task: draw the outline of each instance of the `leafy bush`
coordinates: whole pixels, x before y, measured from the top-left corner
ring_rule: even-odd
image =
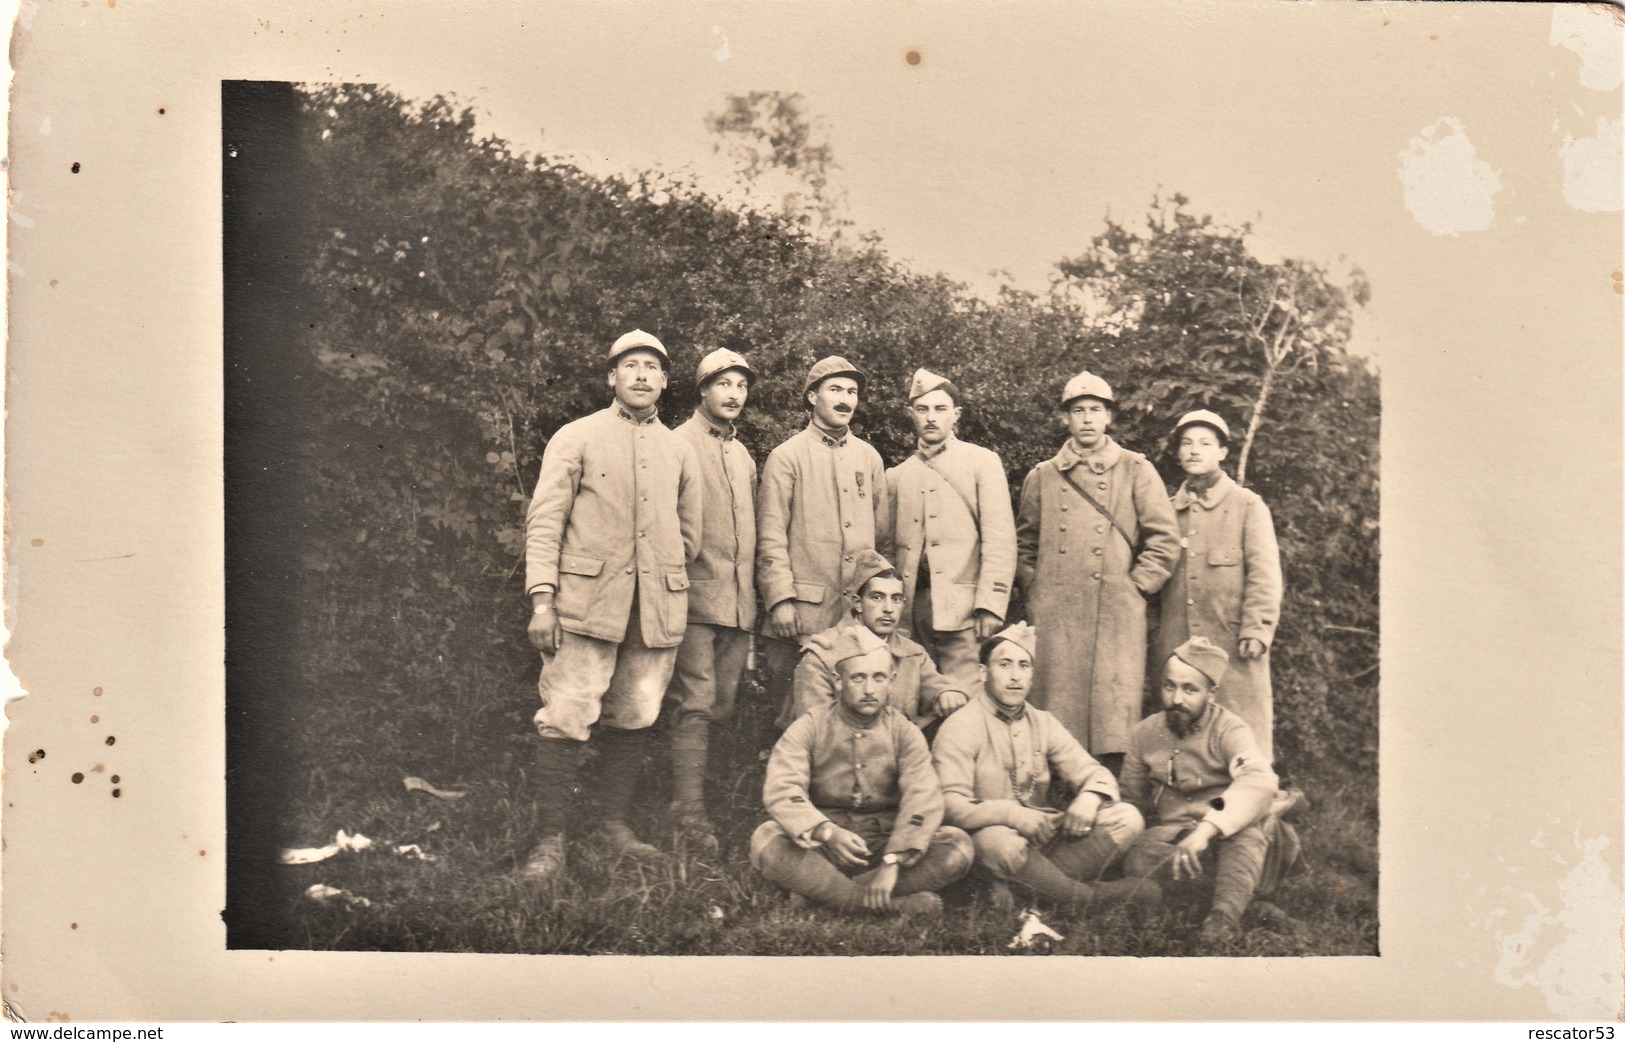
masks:
[[[1156,458],[1171,485],[1178,471],[1162,451],[1173,419],[1186,409],[1211,405],[1241,425],[1271,380],[1247,477],[1275,511],[1289,591],[1275,657],[1279,750],[1290,764],[1322,759],[1374,772],[1376,739],[1378,385],[1374,373],[1344,348],[1364,288],[1298,262],[1264,265],[1247,250],[1246,229],[1229,229],[1158,200],[1144,229],[1112,224],[1078,257],[1062,262],[1049,295],[1006,291],[989,303],[943,276],[915,273],[889,259],[878,239],[819,239],[809,219],[727,205],[661,172],[601,179],[549,157],[517,155],[444,98],[414,105],[378,87],[347,85],[305,89],[299,144],[306,176],[300,226],[310,314],[289,359],[308,379],[309,435],[303,447],[304,526],[299,646],[304,765],[334,775],[487,773],[501,749],[518,756],[534,700],[535,657],[523,638],[522,517],[545,442],[559,426],[607,403],[602,350],[620,333],[637,326],[659,335],[674,354],[664,418],[679,423],[692,407],[694,362],[716,346],[747,352],[760,374],[741,435],[758,459],[805,422],[799,391],[804,371],[819,356],[840,352],[874,375],[857,428],[893,464],[912,448],[902,393],[915,366],[941,367],[968,392],[962,436],[1000,451],[1014,487],[1061,442],[1054,399],[1065,377],[1087,366],[1120,391],[1119,440]],[[1292,353],[1273,366],[1262,346],[1289,319],[1268,304],[1293,286]]]

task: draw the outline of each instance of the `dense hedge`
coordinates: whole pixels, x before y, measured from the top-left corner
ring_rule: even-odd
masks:
[[[961,435],[1000,452],[1013,485],[1060,444],[1054,399],[1065,377],[1086,366],[1106,377],[1122,395],[1118,440],[1151,455],[1172,484],[1178,474],[1166,452],[1168,427],[1183,410],[1211,404],[1242,428],[1264,380],[1264,357],[1242,331],[1248,300],[1289,276],[1308,288],[1297,352],[1276,374],[1246,480],[1274,509],[1289,590],[1275,656],[1279,751],[1289,766],[1317,757],[1372,768],[1376,747],[1378,385],[1374,372],[1344,349],[1363,287],[1341,287],[1309,265],[1262,265],[1246,250],[1246,233],[1191,214],[1184,200],[1156,201],[1144,227],[1114,225],[1057,267],[1054,291],[981,300],[944,276],[915,273],[890,260],[878,240],[836,245],[808,234],[809,221],[731,207],[661,173],[602,179],[548,157],[515,155],[502,141],[478,137],[471,114],[440,99],[415,105],[375,87],[313,87],[303,93],[301,258],[307,263],[307,316],[288,359],[308,386],[299,654],[303,675],[295,706],[352,705],[355,726],[333,734],[321,757],[363,757],[381,741],[429,771],[467,772],[524,731],[536,665],[524,637],[520,524],[544,444],[556,427],[606,402],[602,349],[618,334],[636,326],[660,335],[676,361],[663,415],[679,422],[691,408],[693,363],[716,346],[746,352],[761,373],[741,435],[758,459],[805,421],[797,392],[807,365],[826,353],[843,353],[875,377],[856,427],[893,464],[911,448],[902,389],[915,366],[941,367],[969,394]]]

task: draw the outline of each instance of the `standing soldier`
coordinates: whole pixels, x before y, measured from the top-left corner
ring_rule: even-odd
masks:
[[[882,554],[897,564],[905,598],[901,629],[930,652],[940,671],[967,692],[977,691],[979,643],[1000,629],[1007,608],[1016,562],[1015,526],[1006,476],[998,455],[987,449],[958,440],[955,432],[961,413],[959,389],[949,380],[922,368],[915,372],[909,392],[910,414],[918,439],[916,452],[887,473],[888,513],[896,520],[892,531],[883,534]]]
[[[756,615],[754,580],[755,529],[754,500],[756,465],[736,435],[735,422],[745,407],[754,373],[743,356],[722,348],[703,357],[695,374],[701,402],[691,418],[675,431],[695,449],[703,482],[704,534],[698,556],[689,567],[688,626],[677,654],[672,693],[676,703],[672,729],[673,807],[678,833],[713,851],[718,844],[703,801],[710,723],[727,719],[732,713]]]
[[[615,340],[608,353],[608,385],[616,396],[608,407],[562,427],[547,444],[526,523],[526,589],[534,607],[527,634],[544,659],[538,688],[542,705],[533,718],[541,738],[536,772],[539,838],[520,875],[538,886],[555,881],[565,870],[564,834],[570,793],[584,745],[592,738],[598,748],[603,812],[599,836],[610,851],[642,859],[660,852],[636,838],[628,823],[651,726],[657,718],[687,621],[688,566],[698,554],[702,531],[702,486],[699,464],[689,444],[658,421],[655,405],[667,384],[668,353],[656,337],[637,329]]]
[[[1268,652],[1276,631],[1283,592],[1278,546],[1269,509],[1255,492],[1240,487],[1219,466],[1228,455],[1229,430],[1224,420],[1213,412],[1200,410],[1185,414],[1173,430],[1178,459],[1187,477],[1172,500],[1180,530],[1183,552],[1171,578],[1161,591],[1161,620],[1154,642],[1153,663],[1164,663],[1179,645],[1195,636],[1204,637],[1227,654],[1229,666],[1215,695],[1220,704],[1239,715],[1249,726],[1267,762],[1273,759],[1273,713]]]
[[[1179,558],[1178,530],[1166,490],[1153,466],[1140,454],[1121,448],[1107,433],[1116,403],[1109,385],[1099,377],[1084,371],[1065,384],[1061,407],[1069,437],[1056,456],[1035,466],[1022,485],[1017,523],[1018,581],[1023,586],[1038,635],[1033,704],[1052,712],[1093,756],[1117,773],[1142,705],[1146,650],[1146,599],[1158,594]]]
[[[877,533],[885,530],[884,466],[876,450],[848,430],[866,380],[846,359],[834,355],[814,363],[804,383],[804,400],[812,415],[808,427],[777,446],[763,466],[758,508],[757,573],[762,605],[769,611],[763,630],[771,639],[764,650],[768,674],[773,678],[782,707],[789,706],[790,678],[802,639],[836,625],[856,598],[855,572],[859,553],[877,547]]]

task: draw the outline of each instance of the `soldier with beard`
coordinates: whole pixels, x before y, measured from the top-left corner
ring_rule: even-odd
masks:
[[[1194,637],[1177,647],[1165,663],[1161,695],[1164,712],[1143,719],[1132,733],[1121,779],[1121,797],[1139,809],[1149,824],[1124,857],[1124,874],[1194,881],[1213,875],[1213,898],[1200,935],[1205,944],[1224,944],[1239,937],[1242,917],[1256,894],[1268,894],[1297,859],[1299,843],[1292,826],[1271,813],[1278,782],[1251,729],[1238,715],[1217,703],[1215,693],[1225,674],[1229,656],[1203,637]],[[1275,907],[1257,901],[1259,917],[1285,925],[1291,921]]]

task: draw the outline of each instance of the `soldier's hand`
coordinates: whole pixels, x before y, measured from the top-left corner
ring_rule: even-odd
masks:
[[[836,864],[854,868],[866,865],[870,852],[866,842],[857,834],[837,826],[831,834],[824,842],[823,847],[826,853]]]
[[[1055,834],[1061,819],[1059,812],[1040,810],[1033,808],[1023,808],[1016,829],[1029,843],[1041,847],[1048,844]]]
[[[534,609],[527,630],[527,635],[531,643],[545,655],[555,655],[562,640],[562,628],[555,610],[550,604]]]
[[[863,889],[863,902],[865,907],[873,911],[887,911],[891,906],[891,898],[900,871],[897,864],[883,866],[871,875],[870,879]]]
[[[967,704],[968,696],[963,692],[951,690],[940,693],[936,708],[937,715],[945,717]]]
[[[1086,792],[1080,794],[1061,817],[1060,829],[1064,835],[1075,838],[1089,835],[1095,828],[1101,801],[1097,794]]]
[[[985,641],[999,631],[1003,624],[1003,619],[996,615],[983,609],[977,609],[973,615],[973,624],[976,638],[979,642]]]
[[[1265,650],[1264,644],[1256,638],[1243,638],[1238,643],[1238,654],[1245,659],[1253,659],[1260,658]]]
[[[1172,867],[1173,876],[1176,881],[1182,878],[1196,879],[1204,875],[1200,858],[1217,832],[1217,828],[1203,821],[1188,836],[1176,845]]]
[[[774,606],[771,611],[769,623],[767,628],[769,635],[783,639],[792,640],[797,637],[797,625],[793,600],[785,600]]]

